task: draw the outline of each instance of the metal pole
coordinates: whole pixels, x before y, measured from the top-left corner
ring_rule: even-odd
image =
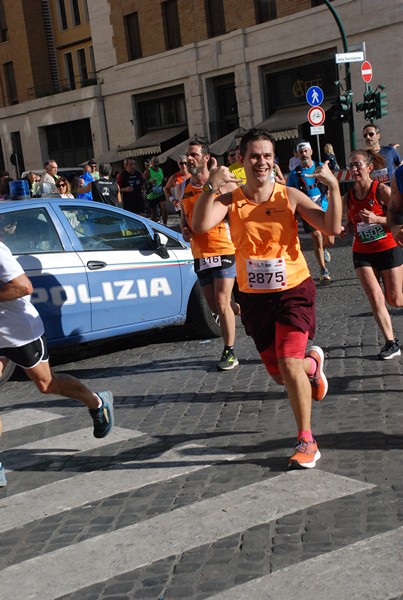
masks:
[[[330,2],[329,0],[324,0],[324,2],[331,12],[336,22],[341,35],[343,45],[343,49],[346,54],[348,51],[348,44],[344,28],[337,12]],[[353,103],[352,101],[350,105],[349,118],[349,122],[350,142],[351,150],[356,150],[356,141],[354,120]],[[345,62],[345,70],[346,92],[351,92],[351,100],[353,96],[351,81],[351,77],[350,64]]]
[[[321,158],[320,143],[320,136],[318,135],[316,135],[317,144],[318,158],[319,162],[321,162]]]

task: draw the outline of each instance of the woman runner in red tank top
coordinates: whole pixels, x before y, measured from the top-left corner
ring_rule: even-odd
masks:
[[[355,184],[344,197],[347,226],[354,231],[353,260],[357,275],[370,302],[373,315],[385,339],[385,343],[378,355],[379,360],[390,359],[401,354],[398,341],[394,334],[391,318],[386,303],[396,307],[403,305],[402,283],[403,279],[403,250],[398,247],[386,225],[386,213],[391,191],[388,186],[371,179],[371,172],[382,167],[383,157],[371,151],[359,150],[351,152],[348,166]],[[381,286],[379,276],[382,280],[384,291]]]

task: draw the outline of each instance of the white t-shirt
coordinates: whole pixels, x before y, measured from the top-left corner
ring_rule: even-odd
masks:
[[[7,301],[0,301],[0,348],[13,347],[19,347],[37,339],[44,334],[44,328],[43,323],[37,311],[30,301],[30,295]],[[0,287],[24,273],[24,271],[7,246],[0,242]]]

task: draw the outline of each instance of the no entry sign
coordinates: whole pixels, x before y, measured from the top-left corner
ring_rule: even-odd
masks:
[[[361,66],[361,71],[362,79],[363,79],[365,83],[369,83],[372,79],[373,75],[372,66],[369,61],[364,61]]]

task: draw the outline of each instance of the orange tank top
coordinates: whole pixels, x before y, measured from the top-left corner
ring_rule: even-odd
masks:
[[[223,221],[205,233],[192,233],[190,244],[192,252],[194,258],[200,258],[214,256],[232,255],[235,254],[235,248],[230,235],[228,224]],[[186,185],[182,201],[183,209],[188,225],[192,230],[192,220],[195,203],[202,192],[202,188],[191,185],[190,180]]]
[[[243,193],[242,188],[238,188],[232,192],[232,202],[230,208],[230,231],[236,250],[236,260],[237,280],[239,288],[242,292],[253,293],[266,293],[283,291],[297,286],[309,277],[310,273],[306,262],[301,250],[298,235],[298,225],[288,199],[286,186],[275,183],[271,197],[267,201],[257,204],[249,200]]]

